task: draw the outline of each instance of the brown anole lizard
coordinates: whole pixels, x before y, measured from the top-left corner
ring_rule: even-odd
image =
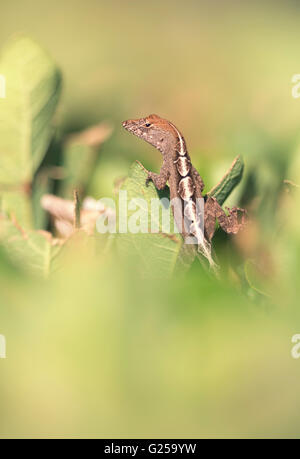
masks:
[[[124,121],[122,126],[128,131],[150,143],[162,153],[163,163],[159,175],[147,170],[142,166],[148,174],[146,184],[152,181],[158,190],[162,190],[169,181],[171,203],[176,202],[176,198],[181,202],[183,211],[179,215],[172,204],[174,218],[185,240],[191,236],[195,239],[199,249],[209,261],[211,266],[216,266],[211,256],[211,241],[215,231],[215,225],[217,219],[224,232],[235,234],[245,225],[245,210],[236,207],[228,209],[229,215],[226,214],[215,198],[208,195],[203,196],[204,183],[198,172],[192,164],[190,157],[187,151],[185,139],[174,124],[156,115],[152,114],[144,118]],[[204,217],[202,228],[200,223],[201,219],[199,203],[203,202]],[[240,223],[238,217],[239,210],[243,213]]]

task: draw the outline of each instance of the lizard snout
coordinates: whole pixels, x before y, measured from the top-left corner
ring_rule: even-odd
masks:
[[[123,121],[122,125],[125,129],[129,131],[132,130],[133,126],[131,122],[129,121],[131,120],[125,120],[127,121]]]
[[[132,120],[127,120],[123,122],[122,125],[125,129],[131,132],[133,132],[138,129],[137,123],[136,123]]]
[[[125,128],[127,128],[134,125],[133,121],[131,120],[125,120],[124,122],[123,120],[122,126]]]

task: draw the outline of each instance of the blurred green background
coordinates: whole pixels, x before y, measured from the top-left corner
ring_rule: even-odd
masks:
[[[251,219],[248,230],[233,239],[217,233],[215,246],[225,274],[220,281],[213,278],[196,262],[187,274],[171,279],[148,279],[141,276],[139,262],[124,264],[98,247],[98,257],[91,256],[89,244],[81,241],[64,258],[64,265],[47,280],[34,277],[11,259],[5,250],[0,250],[0,331],[7,339],[7,360],[0,360],[0,437],[57,437],[74,436],[97,437],[299,437],[300,423],[300,361],[291,358],[292,336],[300,331],[298,288],[300,244],[299,232],[300,100],[292,98],[292,75],[300,73],[299,46],[299,2],[177,1],[139,1],[65,0],[53,2],[0,0],[0,43],[21,32],[34,38],[55,59],[63,74],[63,93],[55,121],[57,128],[56,137],[47,154],[47,160],[59,166],[60,142],[68,135],[102,121],[108,122],[113,128],[112,136],[103,144],[85,192],[96,198],[113,195],[115,181],[126,175],[132,162],[137,158],[151,170],[159,171],[161,159],[157,151],[122,130],[120,121],[154,113],[171,120],[183,132],[194,163],[203,177],[208,189],[218,181],[237,153],[243,155],[245,162],[245,177],[226,205],[241,204],[248,209]]]

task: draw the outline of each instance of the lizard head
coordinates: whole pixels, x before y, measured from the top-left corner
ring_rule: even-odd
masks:
[[[153,114],[143,118],[137,119],[124,121],[122,124],[125,129],[149,143],[159,150],[160,152],[165,153],[174,147],[177,141],[178,135],[179,134],[176,128],[171,123],[164,119],[159,117],[158,115]]]

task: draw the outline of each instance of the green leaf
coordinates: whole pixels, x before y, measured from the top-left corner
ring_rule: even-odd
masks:
[[[233,190],[240,182],[242,178],[244,166],[243,160],[241,156],[237,156],[233,162],[230,168],[226,173],[219,183],[211,190],[207,194],[211,196],[216,198],[219,204],[222,205],[229,196]]]
[[[2,245],[13,262],[26,271],[29,271],[45,278],[48,277],[53,268],[57,255],[61,252],[62,242],[54,239],[50,233],[39,231],[25,231],[14,222],[3,216],[0,216],[0,244]]]
[[[0,74],[5,77],[6,85],[6,97],[0,100],[0,194],[2,198],[2,211],[13,212],[20,223],[25,227],[32,227],[32,214],[30,196],[26,191],[32,183],[34,175],[43,159],[50,142],[53,130],[51,123],[59,98],[61,83],[61,77],[55,63],[41,47],[28,37],[18,37],[7,44],[2,53],[0,61]],[[24,204],[16,207],[12,205],[15,200]],[[22,200],[19,196],[23,193]],[[6,190],[10,195],[5,194]]]
[[[148,276],[163,277],[170,277],[174,271],[180,268],[189,266],[194,257],[192,247],[184,244],[181,235],[174,232],[174,221],[171,209],[169,209],[170,217],[170,231],[167,231],[163,226],[161,211],[157,222],[158,232],[154,233],[149,232],[145,233],[132,233],[128,231],[123,234],[118,232],[116,239],[118,251],[126,257],[138,258],[139,265],[143,273]],[[145,206],[141,210],[142,218],[146,218],[148,222],[148,228],[150,228],[150,214],[151,199],[169,198],[169,191],[167,187],[163,192],[158,192],[151,181],[147,187],[146,184],[147,172],[137,163],[133,163],[129,175],[120,190],[127,192],[128,204],[132,199],[141,198],[145,201]],[[124,218],[123,222],[119,213],[117,220],[122,224],[126,221],[130,222],[130,217],[136,212],[128,210],[128,219]]]
[[[23,227],[28,228],[32,228],[32,204],[28,194],[19,189],[15,191],[10,191],[0,192],[0,212],[16,218],[21,223]]]
[[[61,77],[56,65],[44,50],[30,38],[20,37],[10,42],[4,49],[0,61],[0,73],[6,78],[6,98],[0,101],[0,184],[20,185],[31,182],[34,174],[41,162],[51,139],[52,131],[51,121],[54,114],[59,97],[61,84]]]

